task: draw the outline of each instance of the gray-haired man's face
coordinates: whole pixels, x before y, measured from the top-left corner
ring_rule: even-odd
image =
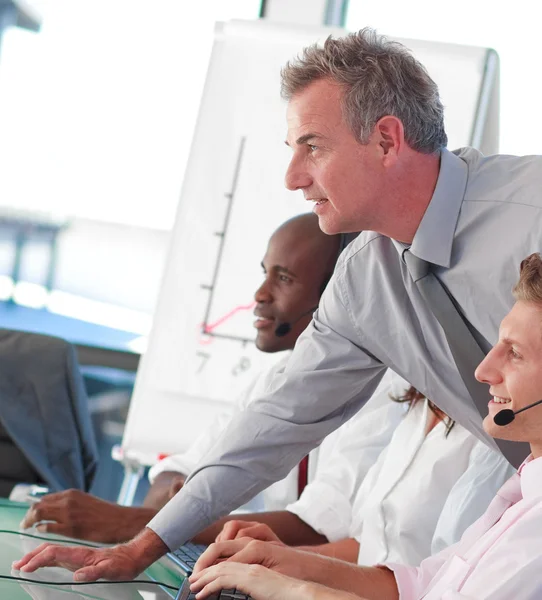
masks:
[[[290,100],[287,113],[288,132],[286,142],[292,150],[293,154],[285,179],[286,186],[292,190],[302,190],[307,200],[314,202],[314,211],[318,216],[321,229],[328,234],[366,230],[379,230],[383,209],[381,202],[385,174],[382,164],[382,149],[376,134],[372,135],[367,145],[363,145],[358,142],[343,118],[342,105],[342,90],[338,85],[327,80],[320,80],[313,83]]]

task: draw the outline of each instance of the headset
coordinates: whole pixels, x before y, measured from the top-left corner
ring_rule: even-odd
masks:
[[[493,419],[495,424],[499,426],[505,426],[513,422],[515,415],[520,413],[531,408],[540,404],[542,404],[542,400],[539,400],[515,412],[510,409],[505,409],[500,411],[495,415]]]

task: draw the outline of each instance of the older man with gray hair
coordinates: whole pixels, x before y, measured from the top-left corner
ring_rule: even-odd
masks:
[[[512,289],[520,259],[539,249],[542,236],[542,161],[539,157],[485,156],[472,148],[447,151],[442,106],[436,85],[406,48],[367,29],[337,39],[329,38],[323,47],[309,47],[283,71],[283,95],[288,101],[288,144],[293,152],[285,183],[313,203],[322,230],[328,233],[364,231],[344,253],[311,324],[299,340],[286,369],[261,398],[233,422],[185,486],[132,542],[105,550],[48,547],[17,564],[29,572],[43,565],[62,565],[76,571],[77,580],[131,577],[266,486],[284,476],[307,452],[359,410],[370,397],[388,366],[428,397],[436,399],[440,409],[497,450],[480,425],[490,397],[486,387],[474,381],[474,369],[497,338],[499,323],[513,305]],[[520,444],[498,442],[507,459],[518,465],[528,452]]]

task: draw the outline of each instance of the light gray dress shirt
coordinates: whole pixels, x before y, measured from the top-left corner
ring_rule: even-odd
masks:
[[[364,231],[343,253],[312,322],[299,340],[283,373],[267,386],[267,393],[237,417],[214,445],[182,491],[148,524],[172,550],[209,524],[244,503],[262,489],[285,476],[315,445],[359,410],[370,397],[388,366],[404,378],[472,433],[496,449],[495,443],[483,433],[481,417],[471,400],[456,367],[440,325],[420,295],[401,258],[405,246],[378,233]],[[512,289],[518,278],[521,259],[542,249],[542,157],[485,156],[468,147],[455,152],[443,151],[437,186],[411,246],[411,253],[433,264],[436,276],[444,283],[475,330],[486,351],[497,341],[499,323],[513,305]]]

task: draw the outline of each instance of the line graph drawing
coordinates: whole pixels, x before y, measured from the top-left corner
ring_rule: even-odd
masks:
[[[252,309],[256,303],[240,305],[234,308],[220,318],[216,319],[213,323],[209,323],[216,287],[224,252],[225,243],[232,212],[246,141],[246,135],[240,138],[239,147],[235,164],[231,190],[224,195],[228,202],[223,224],[221,230],[214,233],[219,239],[219,243],[211,283],[207,284],[201,284],[201,288],[208,291],[208,295],[204,318],[200,326],[202,337],[200,341],[201,344],[208,344],[214,338],[218,338],[241,342],[243,346],[249,343],[254,343],[253,339],[247,337],[221,333],[216,330],[219,326],[228,321],[235,315],[240,312]]]
[[[202,332],[206,334],[212,334],[216,328],[227,321],[236,314],[241,311],[251,310],[256,304],[255,300],[249,304],[245,305],[241,305],[236,307],[215,321],[214,323],[205,325],[202,326]]]

